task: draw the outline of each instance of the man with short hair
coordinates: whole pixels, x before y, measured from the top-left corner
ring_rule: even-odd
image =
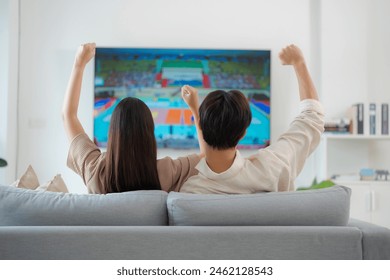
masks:
[[[279,55],[282,65],[293,65],[298,80],[300,96],[300,113],[291,124],[287,132],[281,135],[277,141],[266,148],[258,150],[255,154],[248,158],[243,158],[236,148],[239,140],[243,138],[252,118],[248,100],[240,91],[232,90],[228,92],[221,90],[214,91],[208,94],[199,108],[199,120],[198,127],[205,143],[205,156],[197,165],[198,175],[189,178],[182,187],[180,192],[195,193],[214,193],[235,194],[252,193],[268,191],[294,191],[294,180],[301,171],[307,158],[319,144],[321,134],[324,130],[324,116],[322,106],[319,102],[316,90],[311,78],[301,50],[295,44],[282,49]],[[196,111],[198,104],[197,90],[189,86],[183,86],[182,93],[192,97],[193,102],[188,103],[192,111]]]

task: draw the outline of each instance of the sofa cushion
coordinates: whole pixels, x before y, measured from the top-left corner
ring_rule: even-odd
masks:
[[[122,193],[108,194],[78,194],[46,192],[41,192],[25,189],[21,189],[8,186],[0,186],[0,226],[11,226],[76,225],[167,225],[168,223],[166,205],[167,193],[163,191],[138,191]]]
[[[252,194],[233,195],[211,194],[203,194],[169,193],[167,202],[169,219],[169,224],[177,226],[288,226],[296,225],[305,226],[345,226],[349,218],[350,197],[351,189],[341,186],[336,186],[324,189],[289,192],[276,192]]]

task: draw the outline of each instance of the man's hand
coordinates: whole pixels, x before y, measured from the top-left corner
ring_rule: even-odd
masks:
[[[197,113],[199,109],[199,102],[198,93],[197,89],[187,85],[186,85],[181,88],[181,92],[183,100],[184,100],[189,107],[190,109],[193,113],[195,112]]]
[[[279,57],[283,65],[290,65],[297,66],[301,64],[305,63],[305,61],[301,50],[296,46],[292,44],[282,49],[280,53],[279,52]]]
[[[199,103],[198,90],[190,86],[186,85],[184,85],[181,89],[182,98],[186,103],[189,107],[194,118],[194,124],[195,124],[198,137],[198,140],[200,148],[200,157],[202,157],[205,155],[206,145],[205,140],[204,142],[203,134],[200,128],[199,121]]]
[[[87,44],[80,45],[77,51],[75,62],[75,66],[85,67],[85,66],[95,55],[96,44],[94,43],[85,43]]]
[[[293,65],[298,80],[300,97],[301,100],[308,99],[314,99],[318,100],[318,97],[316,89],[312,80],[306,64],[304,58],[302,51],[296,46],[292,44],[282,49],[279,55],[280,60],[283,65]]]

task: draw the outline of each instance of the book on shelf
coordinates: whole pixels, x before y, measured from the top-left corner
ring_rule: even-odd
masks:
[[[369,106],[369,134],[371,135],[375,135],[376,133],[376,104],[374,103],[370,103]]]
[[[358,104],[354,104],[352,108],[352,133],[355,134],[364,134],[364,104],[362,103],[356,103]]]
[[[351,122],[349,131],[351,134],[366,135],[389,135],[389,103],[372,103],[357,103],[351,106],[349,113],[349,115]]]
[[[387,103],[383,103],[381,106],[381,134],[384,135],[389,135],[389,104]]]
[[[350,123],[351,125],[350,119],[346,118],[341,118],[343,119],[333,119],[325,120],[325,123],[324,128],[326,133],[345,134],[349,134],[350,132]]]
[[[358,105],[357,103],[357,133],[360,134],[364,134],[364,105],[363,103],[359,103]]]

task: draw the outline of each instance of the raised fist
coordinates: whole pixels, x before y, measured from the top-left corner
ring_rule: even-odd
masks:
[[[199,108],[199,102],[198,93],[197,89],[192,87],[188,85],[186,85],[182,87],[181,92],[183,100],[184,100],[191,110],[196,110],[196,112]]]
[[[305,62],[304,59],[302,51],[296,46],[292,44],[282,49],[280,53],[279,52],[279,57],[283,65],[297,65]]]
[[[75,64],[79,66],[85,66],[95,55],[96,44],[94,43],[85,43],[87,44],[80,45],[77,51],[76,57]]]

